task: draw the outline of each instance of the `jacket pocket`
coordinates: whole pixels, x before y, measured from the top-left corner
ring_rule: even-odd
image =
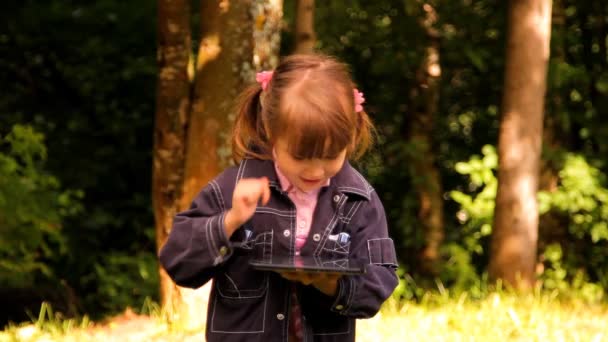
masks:
[[[263,333],[266,319],[266,311],[268,296],[268,278],[266,276],[261,288],[249,290],[241,289],[237,292],[227,291],[221,293],[218,286],[215,286],[211,313],[211,318],[209,327],[211,333],[233,334],[254,333]]]
[[[266,319],[266,310],[268,298],[269,278],[268,272],[260,271],[255,269],[248,264],[259,245],[271,249],[271,242],[266,246],[265,241],[272,237],[272,232],[263,233],[255,237],[245,229],[233,245],[234,253],[214,278],[213,301],[210,305],[210,312],[211,318],[209,328],[212,333],[232,334],[253,333],[263,333]]]
[[[264,329],[268,296],[269,278],[267,273],[254,270],[248,264],[248,258],[241,257],[232,259],[233,263],[223,272],[215,276],[213,301],[210,313],[211,317],[209,329],[213,333],[231,334],[254,333],[262,333]]]
[[[397,268],[398,266],[394,244],[391,238],[378,238],[376,239],[371,239],[367,241],[369,258],[370,258],[370,264],[385,266],[393,268]]]
[[[219,297],[229,299],[244,299],[259,298],[263,296],[268,286],[268,273],[254,269],[249,264],[252,254],[252,250],[248,248],[235,248],[233,255],[223,268],[223,272],[219,272],[215,278],[217,293]]]
[[[322,248],[322,255],[334,259],[346,258],[349,256],[350,248],[350,235],[345,232],[340,232],[339,234],[329,235]]]
[[[313,335],[341,335],[350,334],[353,327],[352,319],[332,312],[315,312],[314,314],[308,315],[305,318],[307,322],[312,326]]]

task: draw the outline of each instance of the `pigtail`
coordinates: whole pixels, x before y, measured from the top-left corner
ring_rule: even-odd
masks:
[[[262,89],[259,84],[255,84],[244,90],[238,99],[236,111],[237,113],[232,134],[232,156],[234,161],[238,163],[244,158],[249,158],[268,159],[267,153],[265,153],[267,142],[267,136],[261,116],[262,109],[260,96],[261,98]]]
[[[361,111],[354,114],[357,115],[357,125],[353,151],[352,152],[352,159],[357,160],[365,154],[373,145],[375,140],[376,130],[374,125],[371,119],[365,111]]]

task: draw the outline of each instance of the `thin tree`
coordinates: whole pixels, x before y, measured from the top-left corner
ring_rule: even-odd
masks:
[[[255,0],[254,7],[254,18],[255,22],[253,34],[254,38],[254,66],[256,71],[267,70],[275,68],[278,64],[279,54],[281,39],[281,31],[283,20],[283,0]]]
[[[563,121],[565,107],[562,95],[563,91],[559,85],[555,83],[547,85],[547,90],[543,130],[543,149],[541,161],[539,180],[539,191],[552,192],[558,190],[559,178],[559,165],[555,157],[560,151],[568,148],[572,142],[572,135],[569,129],[565,129],[566,126]],[[551,59],[552,63],[561,64],[567,63],[566,45],[567,19],[564,0],[553,0],[552,11],[552,18]],[[539,217],[539,251],[543,250],[547,243],[558,241],[563,242],[568,239],[567,224],[562,216],[552,210]],[[542,272],[541,256],[538,261],[539,265],[538,270]]]
[[[544,102],[551,27],[551,0],[513,0],[509,2],[508,29],[504,88],[498,147],[499,156],[498,185],[491,247],[489,271],[492,280],[502,280],[512,287],[524,290],[531,288],[534,284],[538,234],[538,205],[536,196],[538,187],[543,126]]]
[[[312,53],[316,42],[316,36],[314,26],[314,12],[315,4],[314,0],[296,0],[295,41],[295,53]]]
[[[419,207],[418,216],[423,234],[424,244],[419,254],[420,266],[419,270],[424,274],[434,276],[438,274],[440,262],[440,254],[439,250],[444,238],[444,225],[442,187],[441,177],[434,158],[435,152],[433,148],[434,143],[433,134],[439,98],[439,83],[441,76],[440,55],[440,34],[436,27],[437,14],[433,5],[425,1],[421,4],[422,14],[420,23],[427,40],[424,56],[420,67],[417,73],[417,86],[413,88],[411,96],[414,104],[415,112],[410,125],[410,141],[416,148],[416,152],[411,161],[411,166],[415,176],[414,187],[417,194]]]
[[[183,190],[186,127],[190,108],[190,80],[188,74],[188,67],[191,54],[190,9],[188,0],[159,0],[158,5],[158,64],[159,70],[158,79],[154,137],[153,174],[152,192],[156,230],[156,240],[158,249],[164,244],[171,229],[173,216],[177,213]],[[164,271],[160,268],[160,285],[161,303],[171,314],[181,306],[181,292]]]

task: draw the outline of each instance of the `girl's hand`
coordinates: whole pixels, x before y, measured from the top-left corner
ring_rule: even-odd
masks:
[[[305,285],[312,285],[320,291],[329,296],[335,296],[337,291],[338,285],[338,281],[342,274],[334,273],[322,273],[300,272],[278,272],[282,277],[291,281],[299,282]]]
[[[260,178],[253,178],[241,179],[237,184],[233,193],[232,203],[232,207],[227,213],[225,217],[225,227],[227,236],[229,237],[243,224],[252,217],[259,203],[266,204],[270,198],[270,191],[268,179],[265,177]]]

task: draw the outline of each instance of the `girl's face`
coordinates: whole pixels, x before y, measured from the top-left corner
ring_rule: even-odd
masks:
[[[317,189],[326,184],[327,180],[337,174],[344,164],[346,156],[346,149],[342,150],[336,157],[319,159],[298,159],[292,156],[288,151],[288,147],[287,140],[283,138],[278,138],[274,146],[274,160],[280,170],[290,182],[293,185],[301,191],[306,192]]]

